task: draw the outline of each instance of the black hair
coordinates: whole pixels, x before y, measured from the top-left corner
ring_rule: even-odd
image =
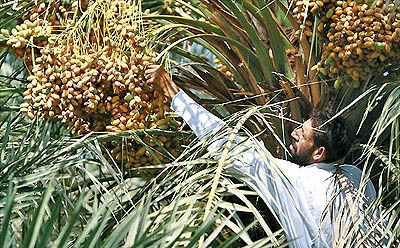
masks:
[[[350,149],[351,143],[344,119],[340,116],[336,117],[332,120],[333,114],[325,110],[316,109],[312,111],[310,118],[312,122],[313,131],[314,147],[325,147],[325,160],[322,162],[330,163],[334,162],[340,159],[346,155]]]

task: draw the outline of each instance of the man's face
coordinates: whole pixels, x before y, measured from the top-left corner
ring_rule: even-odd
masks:
[[[312,122],[310,118],[300,126],[292,131],[291,136],[292,142],[289,148],[291,155],[290,161],[299,165],[302,166],[308,165],[312,163],[312,154],[314,150],[314,144],[313,135]]]

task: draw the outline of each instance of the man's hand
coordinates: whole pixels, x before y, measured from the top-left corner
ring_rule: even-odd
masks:
[[[146,79],[148,83],[152,83],[154,85],[154,89],[159,91],[165,96],[171,100],[180,90],[180,88],[173,82],[171,78],[168,74],[164,69],[164,68],[158,65],[156,65],[150,64],[152,65],[148,65],[145,71],[145,79]]]

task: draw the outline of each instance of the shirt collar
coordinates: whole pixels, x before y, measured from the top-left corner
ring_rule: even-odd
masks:
[[[309,165],[305,166],[306,168],[317,167],[317,168],[329,171],[335,171],[337,168],[334,164],[330,163],[316,163]]]

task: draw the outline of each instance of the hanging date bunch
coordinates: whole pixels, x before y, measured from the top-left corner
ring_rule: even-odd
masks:
[[[70,11],[59,20],[57,29],[53,23],[39,18],[40,14],[28,19],[46,33],[32,32],[22,37],[29,41],[40,35],[47,41],[41,45],[27,42],[21,47],[39,50],[31,53],[29,83],[24,94],[25,102],[21,104],[20,111],[32,118],[36,116],[60,119],[71,127],[74,135],[82,135],[94,131],[101,132],[105,131],[114,132],[149,129],[169,131],[178,131],[182,124],[169,115],[170,110],[165,98],[143,79],[146,65],[154,62],[155,53],[149,33],[152,26],[142,21],[140,2],[128,1],[98,0],[81,5],[77,2],[72,3]],[[110,161],[126,167],[151,165],[169,161],[178,155],[184,140],[180,137],[158,134],[124,144],[126,149],[122,149],[121,144],[109,142],[104,143],[104,148],[111,151],[111,156],[106,156]],[[40,9],[53,9],[44,3],[40,3]],[[14,34],[3,36],[15,40]],[[9,43],[12,48],[14,43]]]
[[[379,0],[375,1],[371,0],[349,0],[345,1],[337,0],[295,0],[295,7],[293,10],[294,15],[297,19],[303,34],[312,40],[313,30],[315,30],[322,49],[321,60],[313,69],[318,71],[323,78],[336,79],[333,87],[338,88],[344,81],[348,86],[359,87],[360,83],[365,82],[371,76],[375,76],[385,72],[389,72],[394,63],[399,63],[397,58],[400,54],[400,7],[392,0],[387,1]]]
[[[31,72],[33,66],[32,57],[41,57],[40,48],[45,47],[48,41],[48,37],[55,33],[62,31],[64,24],[68,18],[68,15],[75,12],[78,2],[57,1],[59,2],[52,2],[49,4],[42,2],[31,8],[28,13],[17,20],[18,24],[10,30],[6,29],[2,29],[1,32],[2,38],[6,39],[6,46],[10,48],[10,52],[16,57],[24,59],[25,64]],[[81,5],[83,9],[87,5],[87,2],[82,1]],[[21,2],[21,11],[24,11],[22,6],[26,4],[25,2]]]

